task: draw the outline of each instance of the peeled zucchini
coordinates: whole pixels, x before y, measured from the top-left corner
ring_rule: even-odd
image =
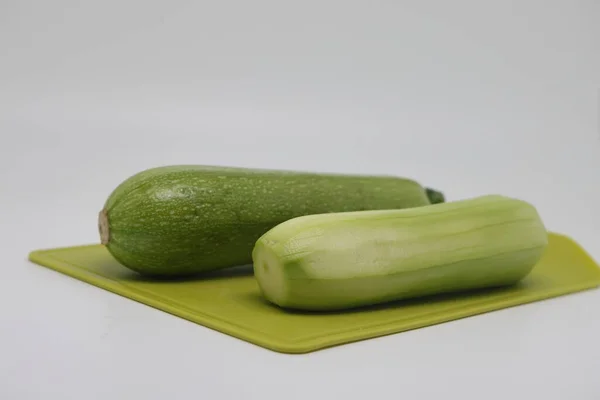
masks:
[[[281,307],[308,310],[337,310],[429,295],[515,284],[527,275],[540,259],[548,242],[546,229],[535,207],[523,201],[497,195],[490,195],[470,199],[401,210],[380,210],[336,213],[302,216],[283,222],[262,235],[256,243],[252,253],[254,273],[262,293],[267,300]]]

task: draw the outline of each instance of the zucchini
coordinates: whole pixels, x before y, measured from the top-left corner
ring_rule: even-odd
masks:
[[[254,273],[264,298],[281,307],[308,310],[336,310],[376,304],[414,297],[515,284],[529,273],[540,258],[547,244],[547,232],[535,208],[526,202],[498,195],[489,195],[469,199],[401,210],[389,210],[350,212],[305,216],[289,220],[271,229],[258,240],[253,251]]]
[[[291,218],[309,214],[363,210],[416,207],[430,204],[429,195],[436,201],[444,201],[443,195],[412,180],[398,177],[332,174],[198,165],[176,165],[154,168],[143,171],[125,180],[111,193],[99,215],[99,228],[101,241],[117,261],[129,268],[143,274],[159,276],[183,276],[252,262],[252,250],[257,239],[272,227]]]

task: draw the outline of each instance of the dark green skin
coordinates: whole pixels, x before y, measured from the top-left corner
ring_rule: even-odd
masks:
[[[252,250],[258,238],[276,225],[297,216],[335,212],[418,207],[431,204],[429,196],[435,196],[435,201],[443,200],[442,194],[425,188],[413,180],[389,176],[347,175],[195,165],[157,167],[134,175],[119,185],[109,197],[100,216],[102,242],[119,262],[130,269],[147,275],[176,277],[252,263]]]

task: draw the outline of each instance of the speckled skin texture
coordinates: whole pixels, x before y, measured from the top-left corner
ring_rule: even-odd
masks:
[[[251,253],[257,239],[269,229],[282,222],[301,215],[349,211],[416,207],[430,204],[424,188],[414,180],[388,176],[368,176],[310,173],[195,165],[182,165],[154,168],[130,177],[115,189],[106,202],[104,209],[107,220],[103,224],[109,229],[106,247],[119,262],[133,270],[149,275],[166,276],[183,276],[252,262]]]

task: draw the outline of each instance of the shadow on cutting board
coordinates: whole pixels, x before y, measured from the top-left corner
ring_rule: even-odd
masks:
[[[514,285],[501,287],[468,290],[452,293],[441,294],[424,296],[388,302],[367,306],[356,307],[348,309],[324,311],[317,311],[282,308],[268,301],[258,292],[246,293],[240,296],[244,302],[252,303],[258,306],[264,306],[278,310],[283,313],[295,315],[311,315],[315,316],[324,315],[322,316],[372,312],[388,309],[413,307],[429,303],[451,303],[454,301],[469,299],[485,298],[491,295],[500,294],[504,292],[509,293],[514,291],[521,290],[527,285],[525,280]]]
[[[224,269],[191,275],[183,277],[154,277],[140,274],[136,272],[123,269],[124,272],[121,273],[119,278],[125,280],[132,282],[137,282],[154,283],[158,284],[163,283],[169,283],[203,281],[210,281],[224,279],[228,279],[247,276],[253,276],[253,266],[249,264]]]

